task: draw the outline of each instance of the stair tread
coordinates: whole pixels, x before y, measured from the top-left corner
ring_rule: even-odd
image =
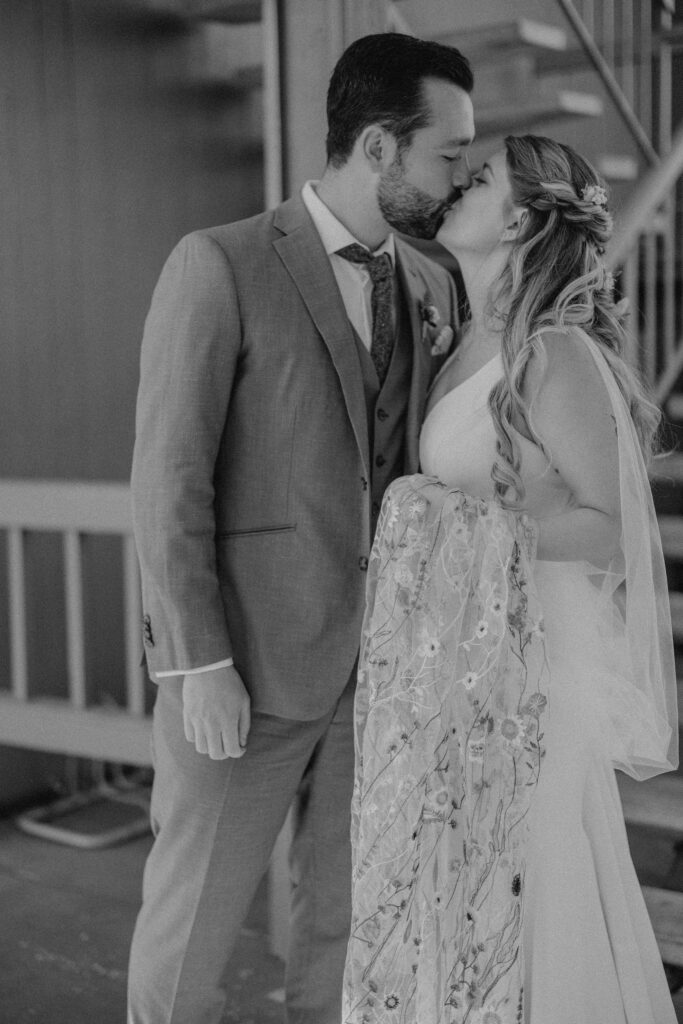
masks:
[[[664,555],[673,560],[679,561],[683,560],[683,516],[669,515],[659,515],[658,521]]]
[[[670,603],[672,626],[674,641],[678,643],[683,642],[683,592],[670,591],[669,595]]]
[[[236,24],[256,23],[261,21],[262,9],[260,0],[184,0],[182,6],[186,15],[190,17],[204,18]]]
[[[653,460],[649,468],[649,476],[652,481],[673,482],[683,482],[683,452],[677,451]]]
[[[638,161],[631,156],[617,153],[607,153],[598,157],[596,163],[597,168],[601,176],[611,181],[634,181],[638,178],[639,170]]]
[[[644,886],[642,891],[662,958],[665,963],[683,967],[683,892],[668,890],[650,886]]]
[[[668,416],[671,420],[679,421],[683,420],[683,394],[679,393],[673,393],[667,399],[666,404],[666,408]],[[683,453],[677,453],[681,459],[682,473],[683,475]]]
[[[639,782],[621,773],[617,773],[618,785],[625,818],[628,823],[655,828],[683,834],[683,776],[670,773],[643,782]]]
[[[600,117],[605,109],[601,98],[596,94],[566,90],[556,90],[526,105],[512,102],[508,106],[501,104],[479,107],[477,115],[477,127],[478,135],[490,135],[517,129],[553,119],[568,117]]]
[[[133,9],[138,8],[145,10],[193,19],[208,19],[236,24],[260,23],[262,14],[261,0],[127,0],[128,6]]]
[[[460,31],[456,34],[451,32],[438,36],[438,41],[455,45],[470,57],[492,50],[507,49],[528,49],[555,52],[564,51],[568,45],[567,33],[559,27],[527,18],[521,18],[513,21],[502,22],[474,29]]]

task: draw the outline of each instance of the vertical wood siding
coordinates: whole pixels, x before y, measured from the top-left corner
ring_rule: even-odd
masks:
[[[250,98],[220,82],[203,78],[201,28],[181,22],[107,12],[101,4],[60,0],[4,0],[0,5],[0,388],[0,476],[125,480],[129,471],[140,337],[151,293],[166,255],[180,236],[193,229],[250,215],[263,206],[262,168]]]
[[[140,340],[152,290],[171,247],[188,231],[252,215],[264,207],[259,91],[241,89],[230,83],[231,63],[205,25],[126,11],[125,5],[79,0],[1,0],[0,5],[0,478],[127,480],[132,452]],[[65,691],[69,651],[62,638],[67,608],[58,569],[62,555],[59,538],[35,534],[26,547],[28,664],[25,669],[34,692],[57,695]],[[122,567],[110,540],[89,540],[83,553],[87,687],[120,700],[125,690],[126,653],[120,646],[124,620],[119,598]],[[11,676],[7,636],[0,635],[0,689],[9,688]],[[8,590],[0,586],[0,621],[7,621]],[[0,535],[0,564],[7,561],[7,538]]]

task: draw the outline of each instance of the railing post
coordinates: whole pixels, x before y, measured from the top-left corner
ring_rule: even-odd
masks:
[[[647,134],[623,92],[610,66],[602,54],[593,37],[578,12],[572,0],[557,0],[589,59],[602,81],[621,117],[648,163],[654,165],[659,164],[659,158]]]
[[[67,645],[68,673],[70,702],[74,708],[82,709],[86,707],[85,635],[83,616],[83,595],[81,537],[76,530],[66,530],[63,535],[64,543]]]
[[[140,640],[142,611],[141,606],[138,565],[135,544],[132,536],[126,535],[123,540],[124,592],[124,612],[127,709],[129,713],[137,717],[144,716],[145,709],[144,675],[140,665],[141,644]]]
[[[656,379],[658,358],[657,345],[658,338],[657,279],[658,238],[656,233],[651,230],[643,235],[643,243],[641,279],[644,287],[644,322],[642,328],[642,340],[644,375],[649,385],[654,385]]]
[[[26,615],[24,532],[20,527],[10,527],[7,532],[10,633],[11,674],[13,696],[23,702],[28,701],[28,669]]]
[[[621,280],[621,294],[628,300],[629,317],[627,335],[627,342],[628,348],[623,354],[633,367],[642,370],[642,353],[639,346],[639,313],[638,302],[639,252],[637,247],[628,257],[623,265]]]
[[[262,0],[263,63],[264,83],[264,153],[265,203],[267,209],[272,209],[283,200],[283,160],[281,90],[280,35],[278,0]]]
[[[683,171],[683,123],[677,129],[672,142],[671,149],[659,166],[651,168],[639,182],[630,199],[620,213],[608,251],[608,262],[612,268],[620,265],[634,246],[639,235],[646,230],[651,223],[654,212],[676,185],[677,180]]]
[[[653,107],[652,88],[652,48],[653,44],[652,25],[652,5],[651,0],[640,0],[640,18],[637,28],[639,52],[641,57],[639,62],[638,87],[638,109],[639,119],[648,137],[652,138]],[[663,152],[660,144],[659,151]]]

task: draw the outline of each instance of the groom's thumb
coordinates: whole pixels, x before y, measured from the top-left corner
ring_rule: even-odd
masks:
[[[239,717],[238,726],[238,734],[239,744],[242,749],[246,747],[248,735],[250,730],[251,719],[250,712],[250,702],[248,696],[242,704]]]

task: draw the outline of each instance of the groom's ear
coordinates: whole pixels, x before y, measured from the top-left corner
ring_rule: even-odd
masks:
[[[395,154],[396,144],[392,137],[380,125],[369,125],[362,132],[359,140],[363,155],[373,171],[382,172],[392,161]]]
[[[516,241],[526,225],[528,214],[527,210],[521,207],[512,207],[505,227],[501,236],[501,242],[512,242]]]

